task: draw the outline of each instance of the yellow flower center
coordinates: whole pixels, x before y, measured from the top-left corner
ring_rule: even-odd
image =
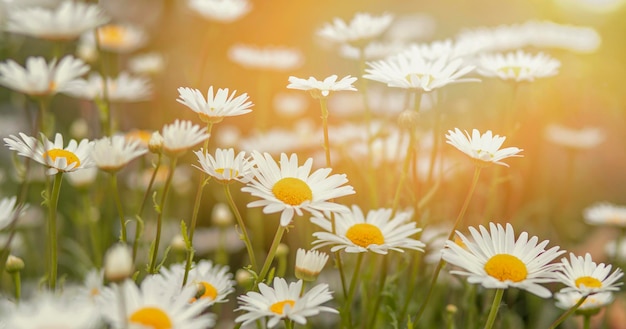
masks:
[[[129,318],[129,322],[133,324],[139,324],[146,327],[154,329],[169,329],[173,328],[172,322],[169,317],[165,312],[160,309],[156,307],[143,307],[131,314]]]
[[[106,25],[98,29],[98,35],[99,41],[101,45],[110,46],[119,46],[124,44],[126,40],[127,31],[125,27],[117,25]]]
[[[582,285],[587,288],[601,288],[602,286],[602,282],[595,278],[588,276],[582,276],[584,277],[580,277],[575,280],[576,286],[578,289]]]
[[[203,282],[199,282],[204,288],[204,293],[199,297],[202,298],[210,298],[211,300],[215,300],[218,294],[218,292],[216,288],[211,284],[205,281],[201,281]]]
[[[365,248],[372,244],[380,245],[384,243],[384,237],[382,233],[379,228],[371,224],[365,223],[360,223],[352,226],[348,229],[346,233],[346,237],[355,244]]]
[[[218,123],[222,121],[224,117],[222,116],[212,116],[206,113],[198,112],[198,117],[199,115],[200,120],[206,123]],[[212,112],[215,110],[212,108],[211,107],[210,112]]]
[[[310,188],[305,182],[300,179],[292,177],[285,177],[276,182],[273,187],[272,192],[276,198],[285,203],[293,206],[301,204],[306,201],[311,201],[313,196]]]
[[[502,73],[507,74],[513,73],[514,76],[517,77],[524,73],[524,74],[529,72],[529,70],[527,67],[515,66],[505,66],[498,69],[496,70]]]
[[[415,77],[419,78],[422,85],[429,86],[430,84],[433,80],[433,76],[429,74],[428,75],[420,73],[411,73],[406,76],[406,80],[410,82],[411,81],[411,77],[415,76]]]
[[[237,170],[230,168],[219,168],[215,169],[215,172],[223,176],[228,179],[232,179],[239,176],[239,172]],[[228,173],[228,175],[224,175],[224,171]]]
[[[55,81],[50,81],[49,83],[48,90],[51,92],[56,91],[57,85]]]
[[[68,166],[75,164],[74,168],[79,167],[81,163],[77,155],[67,150],[61,149],[52,149],[43,153],[43,158],[49,158],[51,162],[55,162],[57,158],[65,158]]]
[[[455,244],[456,244],[464,249],[467,249],[467,246],[463,241],[458,235],[455,235],[454,240]]]
[[[92,288],[89,293],[93,297],[98,296],[100,293],[99,289],[97,288]]]
[[[141,144],[146,146],[148,145],[152,135],[152,131],[142,130],[134,130],[125,134],[125,138],[130,141],[138,140]]]
[[[277,314],[282,315],[285,305],[289,305],[292,309],[293,308],[295,304],[295,300],[282,300],[284,301],[277,302],[271,305],[269,308],[270,311]]]
[[[508,254],[497,254],[490,258],[484,266],[486,273],[502,282],[507,281],[520,282],[526,278],[528,273],[526,266],[520,259],[515,256]]]

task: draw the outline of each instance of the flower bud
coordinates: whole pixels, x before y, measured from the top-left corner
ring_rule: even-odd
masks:
[[[148,144],[149,151],[152,153],[158,154],[162,152],[164,141],[164,139],[161,134],[157,131],[155,131],[151,136],[151,137]]]
[[[130,249],[125,244],[116,244],[107,251],[104,258],[104,275],[105,279],[111,282],[120,282],[132,276],[134,270],[133,261]]]
[[[413,110],[410,110],[406,109],[408,110],[403,110],[398,116],[398,117],[397,121],[400,128],[408,130],[412,130],[411,131],[416,129],[418,125],[420,117],[419,113]]]
[[[221,203],[217,203],[213,208],[211,217],[214,224],[219,227],[230,227],[233,223],[233,215],[229,208],[227,204]]]
[[[253,277],[247,270],[243,269],[239,269],[236,273],[235,275],[235,279],[238,284],[242,287],[246,287],[246,288],[252,283],[253,279]]]
[[[21,271],[24,267],[25,266],[24,262],[21,258],[11,255],[9,255],[6,262],[6,266],[5,268],[8,273],[13,273]]]
[[[317,251],[316,250],[306,251],[303,249],[297,249],[296,259],[295,274],[296,278],[306,281],[315,281],[324,267],[327,262],[329,257],[328,254]]]

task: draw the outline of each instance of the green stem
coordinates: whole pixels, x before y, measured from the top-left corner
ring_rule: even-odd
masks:
[[[583,329],[590,329],[591,327],[591,315],[587,314],[585,314],[583,318]]]
[[[464,216],[475,189],[481,172],[481,167],[477,166],[476,165],[472,182],[461,209],[459,213],[452,229],[448,236],[447,240],[451,240],[454,236]],[[428,304],[428,302],[431,297],[440,272],[445,264],[445,261],[441,258],[436,268],[425,300],[420,307],[420,308],[413,323],[417,323],[423,314]]]
[[[136,220],[137,222],[135,232],[135,237],[133,243],[133,249],[132,256],[135,261],[138,248],[141,232],[139,222],[142,216],[144,208],[147,203],[148,197],[149,196],[161,163],[162,155],[163,154],[159,153],[157,161],[149,183],[147,188],[144,194],[140,207],[136,216]]]
[[[56,215],[58,202],[63,175],[63,172],[58,172],[55,177],[48,206],[49,210],[48,233],[50,253],[49,283],[50,289],[54,291],[56,289],[57,269],[58,263],[57,256],[58,252],[57,247],[57,221]]]
[[[229,205],[235,216],[238,224],[241,229],[243,237],[244,244],[245,244],[249,259],[253,270],[257,271],[258,269],[254,252],[250,238],[248,234],[246,226],[238,209],[231,194],[229,186],[230,185],[224,184],[224,191],[226,195]]]
[[[352,311],[351,313],[352,299],[353,299],[359,275],[364,253],[358,253],[357,260],[352,277],[348,293],[344,306],[344,311],[343,313],[347,315],[347,317],[343,319],[347,320],[346,328],[352,328]]]
[[[257,288],[258,284],[264,280],[269,271],[272,262],[275,256],[276,250],[281,241],[283,234],[287,228],[279,224],[279,226],[273,240],[270,250],[259,275],[255,283],[253,291]]]
[[[101,56],[98,67],[98,73],[102,80],[102,99],[96,100],[100,113],[101,126],[103,131],[106,136],[111,136],[112,132],[112,116],[110,108],[109,97],[109,93],[107,81],[105,63],[105,59]],[[102,54],[100,42],[98,33],[98,29],[94,29],[94,35],[95,45],[97,50],[99,54]]]
[[[490,329],[492,328],[496,318],[504,292],[504,289],[496,289],[496,290],[491,308],[484,329]]]
[[[375,328],[377,316],[379,312],[380,307],[380,303],[382,299],[383,292],[387,276],[387,259],[390,255],[382,255],[382,266],[378,284],[378,290],[376,299],[374,304],[372,317],[369,323],[368,328]]]
[[[111,180],[111,185],[118,213],[120,220],[121,231],[120,240],[121,243],[126,244],[127,240],[126,224],[125,219],[124,213],[120,197],[118,188],[117,175],[116,173],[112,173]]]
[[[285,324],[285,328],[288,329],[293,329],[294,327],[294,322],[289,319],[290,318],[285,318],[284,320]]]
[[[82,191],[82,205],[83,211],[87,214],[86,219],[89,231],[90,239],[92,249],[94,264],[98,269],[102,264],[102,259],[101,242],[100,238],[101,232],[98,228],[97,222],[91,216],[91,206],[92,202],[89,196],[87,191]]]
[[[166,199],[170,188],[172,179],[175,171],[177,161],[178,157],[172,156],[169,172],[163,190],[158,213],[157,222],[156,234],[153,248],[149,268],[149,274],[157,274],[157,258],[160,241],[163,217],[165,210]]]
[[[395,214],[399,205],[400,197],[402,190],[402,188],[407,178],[410,164],[414,153],[413,151],[415,146],[415,136],[413,131],[409,131],[409,142],[407,147],[406,154],[403,165],[400,177],[393,201],[392,208],[392,212],[391,219]]]
[[[442,107],[438,105],[440,105],[440,100],[441,90],[437,94],[438,101],[437,104],[440,108],[435,110],[435,121],[433,131],[433,144],[430,156],[428,172],[426,181],[426,185],[429,186],[431,185],[433,178],[434,169],[437,156],[441,142],[441,137],[442,111]]]
[[[561,315],[558,319],[553,322],[549,328],[550,329],[554,329],[566,319],[580,307],[585,301],[588,297],[589,296],[585,296],[581,298],[580,298],[577,303]]]
[[[20,301],[21,295],[21,282],[20,271],[16,271],[11,274],[14,283],[15,289],[15,293],[16,303]]]

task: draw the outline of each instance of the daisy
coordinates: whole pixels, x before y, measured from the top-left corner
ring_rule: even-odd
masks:
[[[178,102],[188,107],[199,115],[200,119],[204,122],[209,123],[217,123],[223,120],[224,117],[239,116],[251,112],[252,103],[248,99],[247,92],[235,97],[236,91],[229,94],[229,88],[219,88],[214,95],[212,85],[208,90],[206,99],[199,90],[183,87],[178,88],[179,95]]]
[[[394,19],[390,27],[385,31],[385,38],[397,42],[405,43],[410,41],[431,39],[436,31],[437,25],[436,19],[431,15],[423,13],[411,13],[411,14],[399,16]]]
[[[77,38],[82,34],[108,22],[109,19],[97,4],[90,4],[70,0],[62,2],[56,9],[49,9],[41,7],[21,7],[12,8],[8,13],[7,31],[27,35],[39,38],[55,40],[68,40]]]
[[[583,210],[583,216],[586,223],[593,225],[609,225],[621,227],[626,227],[626,206],[615,205],[607,202],[600,203],[597,203]]]
[[[247,207],[262,207],[265,214],[281,212],[280,226],[287,226],[291,221],[294,215],[302,216],[305,209],[315,215],[324,212],[340,212],[345,211],[345,207],[330,201],[335,198],[356,193],[351,185],[345,185],[348,181],[345,174],[334,174],[330,176],[331,168],[320,168],[311,174],[312,158],[307,159],[302,167],[298,165],[298,156],[294,153],[289,157],[285,154],[281,153],[279,165],[277,164],[269,153],[262,154],[253,150],[252,157],[256,168],[252,168],[254,179],[241,190],[263,199],[249,203]]]
[[[295,89],[309,91],[313,97],[317,99],[328,97],[331,91],[358,91],[352,84],[358,79],[356,77],[352,77],[349,75],[337,82],[338,75],[332,75],[320,81],[310,76],[308,80],[290,76],[288,80],[290,82],[287,86],[288,89]]]
[[[29,300],[20,300],[20,303],[10,312],[6,312],[3,317],[6,324],[6,328],[19,329],[44,328],[90,329],[100,328],[102,324],[98,311],[94,304],[90,303],[85,303],[80,300],[74,299],[66,295],[59,296],[48,293],[42,293]]]
[[[577,313],[598,311],[602,308],[611,304],[614,299],[614,294],[611,292],[602,292],[587,297],[583,303],[577,308]],[[569,310],[574,306],[584,297],[581,293],[574,291],[562,292],[555,293],[556,305],[558,307],[565,310]]]
[[[20,215],[15,212],[20,208],[16,208],[16,203],[17,199],[14,195],[13,197],[7,197],[0,199],[0,231],[8,226],[9,226],[16,217]]]
[[[105,254],[104,259],[103,277],[108,281],[113,282],[120,282],[130,277],[134,271],[134,265],[131,251],[124,243],[118,243],[109,248]]]
[[[106,322],[114,328],[168,328],[177,329],[181,328],[190,329],[204,329],[214,326],[214,317],[203,313],[209,304],[208,300],[202,299],[194,303],[188,303],[196,295],[196,288],[191,286],[183,288],[180,292],[174,295],[164,296],[163,292],[158,281],[152,277],[147,277],[138,288],[132,280],[128,279],[118,285],[104,289],[98,299],[98,303],[102,316]],[[124,319],[120,315],[121,305],[125,306]]]
[[[144,77],[136,77],[132,76],[127,72],[121,72],[116,78],[106,77],[107,91],[107,100],[114,102],[132,102],[149,100],[152,94],[150,81]],[[70,89],[66,92],[71,96],[88,100],[103,99],[103,93],[104,85],[102,77],[98,74],[91,74],[87,80],[81,80],[81,83]]]
[[[130,53],[141,48],[147,43],[148,39],[146,32],[139,28],[128,24],[109,24],[99,27],[97,30],[98,41],[101,49],[112,52],[119,53]],[[96,45],[94,32],[87,32],[82,35],[80,42],[87,45],[94,46]]]
[[[93,160],[88,156],[93,143],[83,138],[79,143],[75,140],[71,139],[66,147],[64,147],[63,136],[59,133],[57,133],[53,142],[49,140],[42,134],[42,142],[32,137],[19,132],[19,137],[14,135],[4,138],[5,145],[10,149],[18,152],[18,155],[28,157],[48,167],[47,174],[53,175],[59,172],[70,172],[93,166]]]
[[[433,61],[428,60],[422,56],[409,53],[403,53],[383,60],[366,63],[370,67],[365,70],[366,73],[363,78],[384,83],[391,87],[422,90],[426,93],[450,84],[466,82],[476,82],[481,80],[471,78],[462,78],[476,67],[470,65],[466,65],[462,59],[458,58],[450,61],[447,56],[443,56]]]
[[[267,324],[268,328],[273,328],[283,319],[289,319],[297,323],[302,325],[306,324],[306,317],[314,316],[321,312],[338,313],[335,309],[321,305],[326,302],[332,300],[332,296],[327,284],[319,284],[300,296],[303,284],[302,280],[292,283],[288,285],[285,279],[275,277],[273,283],[273,288],[263,283],[259,284],[259,293],[252,291],[238,297],[240,307],[235,311],[244,311],[248,312],[239,316],[234,321],[238,323],[243,322],[244,326],[265,317],[269,317]]]
[[[328,254],[314,250],[307,251],[303,249],[299,248],[296,255],[295,276],[299,279],[306,281],[315,281],[327,262],[329,257]]]
[[[317,33],[317,35],[332,42],[341,43],[347,43],[359,46],[365,46],[368,42],[382,34],[391,24],[393,19],[393,15],[385,13],[379,16],[375,16],[368,13],[356,13],[352,20],[348,23],[336,17],[332,23],[326,23]]]
[[[477,72],[486,77],[496,77],[505,80],[513,80],[517,82],[526,81],[532,82],[537,78],[541,78],[550,77],[556,75],[561,64],[558,60],[554,59],[543,53],[539,53],[534,56],[519,50],[514,53],[500,54],[487,54],[479,56]]]
[[[328,232],[317,232],[312,235],[319,240],[314,241],[315,249],[331,245],[331,253],[342,249],[349,253],[372,252],[380,254],[387,254],[389,250],[402,252],[406,249],[422,251],[425,246],[421,241],[411,238],[411,236],[421,231],[411,219],[412,211],[399,212],[392,218],[392,209],[380,209],[369,211],[366,217],[358,205],[353,205],[351,213],[341,213],[337,214],[335,222],[336,233],[332,234],[332,223],[327,217],[318,216],[311,218],[311,222]]]
[[[154,52],[152,53],[148,53],[136,55],[129,59],[128,64],[129,70],[134,73],[140,75],[156,75],[164,71],[166,62],[164,56],[159,53]]]
[[[464,135],[457,127],[454,131],[449,130],[446,136],[446,142],[472,158],[473,162],[478,166],[483,167],[493,163],[509,167],[507,164],[500,161],[509,157],[521,157],[522,155],[516,154],[524,150],[514,147],[500,148],[507,137],[494,136],[490,130],[481,135],[478,130],[473,129],[471,137],[466,130]]]
[[[529,239],[528,232],[522,232],[519,238],[515,239],[513,227],[507,223],[505,228],[500,224],[490,223],[490,232],[482,224],[477,231],[473,226],[469,228],[472,240],[458,231],[456,232],[461,240],[460,244],[454,241],[448,240],[442,252],[442,258],[447,262],[462,269],[450,271],[450,273],[468,277],[468,282],[474,284],[480,284],[486,288],[492,288],[505,289],[511,287],[522,289],[543,298],[551,297],[551,292],[539,284],[556,281],[554,273],[561,265],[549,263],[564,252],[556,246],[548,250],[544,249],[549,241],[538,242],[538,238],[534,236]]]
[[[600,128],[587,127],[579,129],[575,129],[556,124],[550,124],[545,131],[545,137],[551,142],[555,144],[564,146],[573,149],[590,149],[599,145],[605,138]]]
[[[230,47],[228,54],[230,60],[242,66],[250,69],[275,70],[281,71],[294,70],[301,66],[304,60],[302,53],[299,50],[285,47],[258,47],[239,44]]]
[[[188,7],[203,17],[210,20],[225,23],[230,23],[237,20],[253,9],[251,3],[247,0],[188,0]]]
[[[0,85],[7,87],[28,95],[35,96],[53,95],[59,92],[64,92],[80,85],[80,81],[79,77],[89,71],[89,66],[81,60],[69,55],[62,58],[59,62],[55,59],[48,63],[43,57],[27,57],[25,67],[21,66],[14,61],[10,59],[0,64]]]
[[[208,139],[210,136],[207,132],[207,128],[195,125],[190,121],[183,121],[175,120],[174,124],[167,125],[163,127],[162,135],[163,139],[163,151],[172,155],[179,155],[194,146]]]
[[[593,262],[590,254],[586,253],[584,257],[580,256],[576,256],[570,252],[570,260],[564,258],[561,260],[563,265],[560,270],[556,273],[557,278],[568,287],[563,288],[560,292],[567,292],[574,291],[579,293],[584,296],[609,291],[619,291],[618,287],[624,283],[617,281],[623,276],[623,272],[618,268],[610,274],[612,266],[603,263],[597,264]]]
[[[131,161],[140,156],[147,153],[148,149],[144,147],[136,140],[129,140],[122,136],[119,135],[115,136],[102,138],[95,141],[90,154],[97,167],[104,171],[115,172],[125,166]]]
[[[228,296],[235,291],[234,287],[233,274],[229,272],[229,267],[216,264],[206,260],[202,260],[193,266],[189,272],[186,287],[203,287],[192,300],[200,299],[208,301],[208,305],[212,305],[216,303],[224,303],[228,301]],[[185,264],[172,264],[169,268],[162,267],[160,272],[157,278],[161,284],[160,290],[166,295],[174,295],[179,293],[183,286],[183,282],[185,271]]]
[[[235,157],[234,149],[223,149],[217,148],[216,150],[215,157],[201,149],[200,151],[195,151],[194,153],[197,157],[201,167],[194,166],[212,177],[223,183],[229,183],[235,180],[245,183],[249,181],[249,178],[253,164],[245,156],[245,152],[241,151]]]
[[[576,52],[587,53],[595,52],[600,46],[602,41],[599,33],[594,28],[586,26],[579,26],[560,24],[549,21],[529,21],[524,24],[524,27],[527,31],[528,35],[532,36],[529,41],[530,45],[540,48],[558,48]],[[594,1],[594,7],[598,7],[598,2]]]
[[[64,176],[70,184],[78,189],[87,188],[92,185],[95,181],[98,173],[98,168],[94,166],[94,167],[83,168],[83,169],[66,173]]]

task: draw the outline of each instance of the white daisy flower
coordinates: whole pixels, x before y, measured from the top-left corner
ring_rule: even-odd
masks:
[[[466,82],[477,82],[481,80],[473,78],[462,78],[472,71],[475,67],[470,65],[466,65],[461,58],[450,60],[445,56],[432,61],[427,60],[420,55],[415,55],[411,53],[403,53],[383,60],[367,63],[368,67],[365,71],[363,78],[384,83],[391,87],[422,90],[425,92],[429,92],[447,85],[452,84]]]
[[[579,129],[571,128],[557,124],[550,124],[545,131],[545,135],[546,139],[555,144],[567,147],[573,149],[590,149],[599,145],[605,138],[605,137],[600,128],[586,127]]]
[[[8,13],[7,31],[39,38],[57,40],[68,40],[77,38],[82,34],[108,22],[109,19],[97,4],[90,4],[70,0],[62,2],[56,9],[49,9],[41,7],[21,7],[12,8]]]
[[[288,81],[290,82],[287,86],[288,89],[295,89],[309,91],[313,97],[317,99],[329,96],[331,91],[358,91],[352,84],[358,79],[356,77],[352,77],[349,75],[343,78],[339,81],[337,81],[338,75],[332,75],[321,81],[318,80],[313,77],[309,77],[309,79],[303,79],[292,76],[289,77]]]
[[[509,157],[521,157],[522,155],[516,154],[524,150],[514,147],[500,148],[507,137],[494,136],[490,130],[481,135],[478,130],[473,129],[471,137],[466,130],[464,135],[457,127],[454,131],[449,130],[446,136],[446,142],[472,158],[473,162],[478,166],[486,166],[493,163],[509,167],[507,164],[500,161]]]
[[[10,312],[3,314],[3,320],[6,324],[6,328],[17,329],[48,328],[89,329],[101,328],[102,322],[95,304],[91,303],[85,303],[78,299],[65,295],[60,296],[49,293],[42,293],[29,300],[20,300],[20,303]]]
[[[626,227],[626,206],[616,205],[606,202],[601,202],[586,208],[583,212],[583,216],[586,223],[593,225],[608,225],[622,227]]]
[[[395,54],[404,49],[405,45],[395,42],[382,42],[374,41],[369,43],[363,48],[356,47],[349,44],[343,44],[339,49],[339,53],[342,57],[355,60],[365,59],[366,60],[379,60]]]
[[[131,161],[140,156],[147,153],[148,149],[142,146],[138,140],[129,140],[120,135],[109,137],[105,137],[94,141],[93,147],[90,154],[97,167],[104,171],[115,172],[125,166]]]
[[[302,166],[298,166],[298,156],[294,153],[289,157],[285,154],[281,153],[279,165],[277,164],[269,153],[262,154],[253,150],[252,157],[257,168],[253,168],[254,178],[247,186],[241,190],[263,199],[249,203],[247,207],[264,207],[263,212],[267,214],[281,212],[280,226],[288,226],[295,214],[302,217],[304,209],[314,215],[329,211],[336,213],[346,211],[346,207],[330,201],[328,201],[339,197],[356,193],[351,185],[345,185],[348,181],[345,174],[334,174],[329,176],[331,168],[321,168],[311,174],[312,159],[308,158]]]
[[[278,114],[283,115],[287,117],[297,117],[305,113],[309,106],[310,98],[303,94],[299,92],[277,92],[273,97],[273,108]]]
[[[301,66],[304,61],[302,53],[296,49],[284,47],[275,47],[271,46],[265,47],[260,47],[238,44],[230,47],[228,54],[230,60],[242,66],[250,69],[273,70],[283,71],[296,69]]]
[[[473,240],[471,240],[457,230],[457,234],[461,241],[460,244],[454,241],[448,240],[442,252],[442,258],[447,262],[461,268],[461,270],[453,270],[449,273],[468,277],[468,282],[474,284],[480,284],[486,288],[495,289],[505,289],[511,287],[522,289],[543,298],[551,297],[551,292],[539,284],[556,281],[554,273],[562,265],[549,263],[564,252],[556,246],[548,250],[544,250],[549,241],[538,242],[538,238],[534,236],[529,239],[528,232],[522,232],[516,241],[513,228],[510,224],[506,223],[506,229],[500,224],[490,223],[490,232],[482,224],[477,231],[473,226],[469,228]]]
[[[624,283],[618,281],[623,275],[622,269],[617,268],[610,274],[612,266],[603,263],[597,264],[593,262],[590,254],[586,253],[584,257],[580,256],[576,256],[571,252],[569,261],[566,257],[561,259],[563,266],[556,272],[556,276],[566,287],[560,290],[560,292],[567,292],[574,291],[586,295],[610,291],[619,291],[618,287]]]
[[[150,53],[139,54],[134,56],[130,58],[128,62],[128,66],[129,70],[135,74],[142,75],[156,75],[162,72],[165,68],[166,61],[163,55],[159,53],[154,52]]]
[[[299,248],[297,251],[296,257],[295,274],[296,278],[306,281],[315,281],[327,262],[329,257],[328,254],[315,250],[311,250],[307,251],[304,249]]]
[[[209,304],[209,300],[201,299],[193,303],[188,303],[196,295],[196,288],[191,286],[183,288],[180,292],[174,295],[165,296],[158,281],[151,277],[146,277],[138,288],[132,280],[128,279],[118,285],[103,290],[97,301],[103,318],[108,324],[117,329],[126,328],[170,328],[203,329],[212,327],[215,321],[213,316],[203,313]],[[121,305],[124,305],[125,310],[124,319],[120,316]]]
[[[235,98],[236,90],[229,94],[229,88],[222,89],[220,87],[214,95],[213,90],[213,85],[208,89],[206,99],[199,90],[183,87],[178,88],[179,95],[178,102],[188,107],[199,115],[200,119],[204,122],[209,123],[217,123],[223,120],[224,117],[239,116],[251,112],[252,103],[248,99],[248,93],[243,93]]]
[[[361,45],[363,46],[373,39],[381,35],[390,25],[393,19],[393,15],[385,13],[379,16],[375,16],[368,13],[356,13],[352,20],[348,23],[338,18],[334,18],[333,23],[326,23],[321,29],[317,31],[317,35],[327,40],[338,43],[349,43],[353,45]]]
[[[283,319],[287,318],[297,323],[302,325],[306,324],[306,317],[314,316],[321,312],[338,313],[335,309],[321,305],[333,299],[327,284],[319,284],[300,296],[303,283],[302,279],[288,285],[285,279],[281,278],[275,277],[273,283],[273,288],[263,283],[259,284],[259,293],[252,291],[238,297],[240,306],[236,311],[244,311],[248,312],[239,316],[234,321],[238,323],[242,321],[244,326],[254,322],[265,317],[269,317],[267,324],[268,328],[273,328]]]
[[[530,37],[529,44],[535,47],[542,48],[555,48],[584,53],[591,53],[596,51],[600,46],[602,41],[599,33],[594,28],[586,26],[579,26],[560,24],[548,21],[529,21],[523,25]],[[598,2],[594,0],[594,7],[598,8]]]
[[[201,260],[198,264],[193,264],[188,276],[186,287],[195,287],[198,291],[196,295],[192,300],[202,299],[208,301],[208,306],[218,303],[223,303],[228,301],[228,296],[235,291],[234,286],[233,274],[229,272],[229,267],[216,264],[206,260]],[[162,267],[159,273],[155,278],[160,284],[160,290],[166,295],[176,295],[182,290],[185,268],[185,264],[172,264],[169,268]]]
[[[8,88],[33,96],[53,95],[59,92],[65,92],[81,84],[79,77],[89,71],[89,66],[81,60],[69,55],[62,58],[59,62],[55,59],[48,63],[43,57],[27,57],[25,67],[21,66],[14,61],[10,59],[5,62],[0,63],[0,84]]]
[[[0,231],[8,226],[9,226],[16,217],[20,215],[15,213],[20,209],[16,207],[17,196],[12,197],[7,197],[0,199]]]
[[[611,292],[603,292],[588,296],[582,304],[577,308],[577,313],[588,311],[598,310],[609,305],[614,301],[614,294]],[[555,293],[556,305],[558,307],[565,310],[569,310],[579,302],[584,296],[578,292],[574,291],[562,292]]]
[[[249,181],[253,164],[245,156],[245,152],[241,151],[235,157],[234,149],[223,149],[217,148],[214,157],[203,150],[193,152],[197,157],[201,167],[194,166],[214,178],[223,183],[229,183],[235,180],[245,183]]]
[[[144,101],[150,99],[152,95],[152,87],[150,81],[144,77],[136,77],[132,76],[127,72],[121,72],[116,78],[106,77],[107,89],[107,97],[110,102],[131,102]],[[103,78],[98,74],[91,74],[87,80],[82,80],[80,84],[68,90],[66,93],[74,97],[90,100],[99,99],[103,99]]]
[[[99,27],[97,30],[97,34],[100,48],[104,50],[116,53],[130,53],[143,47],[148,41],[148,36],[145,31],[135,26],[127,24],[109,24]],[[80,43],[91,46],[95,46],[95,36],[93,32],[88,32],[81,35]]]
[[[230,23],[237,20],[253,9],[251,3],[247,0],[189,0],[188,3],[189,8],[205,18],[209,20],[225,23]]]
[[[207,127],[202,127],[195,125],[190,121],[185,121],[175,120],[174,124],[166,125],[164,126],[162,131],[163,143],[163,151],[172,155],[177,155],[181,154],[192,147],[208,139],[210,136],[207,132]]]
[[[335,234],[333,234],[331,221],[327,217],[317,216],[311,218],[311,222],[328,232],[317,232],[312,235],[319,240],[314,241],[315,249],[330,245],[332,252],[343,250],[349,253],[372,252],[380,254],[387,254],[389,250],[402,252],[406,249],[422,251],[425,246],[421,241],[411,238],[411,236],[421,231],[411,219],[412,211],[399,212],[391,219],[392,209],[383,208],[369,211],[366,217],[358,205],[353,205],[351,213],[338,213],[335,218]]]
[[[59,133],[57,133],[53,142],[47,139],[43,134],[41,135],[42,141],[37,140],[37,139],[19,132],[19,137],[14,135],[4,138],[5,145],[10,149],[18,152],[18,155],[28,157],[48,167],[47,174],[53,175],[59,172],[69,172],[93,166],[93,160],[88,156],[93,143],[84,138],[79,142],[71,138],[66,148],[64,147],[63,136]]]
[[[532,82],[537,78],[541,78],[550,77],[556,75],[561,64],[558,60],[554,59],[543,53],[539,53],[534,56],[519,50],[514,53],[500,54],[484,54],[479,57],[477,72],[486,77],[496,77],[505,80],[513,80],[517,82],[526,81]]]
[[[64,176],[68,181],[71,185],[79,189],[82,188],[91,186],[95,182],[97,175],[99,171],[97,167],[93,167],[83,168],[83,169],[66,173]]]

